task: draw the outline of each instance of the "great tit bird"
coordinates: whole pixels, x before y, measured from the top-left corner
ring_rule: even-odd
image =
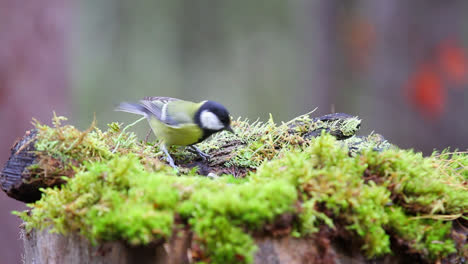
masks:
[[[162,141],[161,148],[166,155],[169,163],[173,168],[177,169],[172,158],[165,147],[173,145],[189,146],[190,149],[204,159],[210,157],[192,145],[199,143],[213,134],[225,130],[234,133],[229,123],[231,122],[229,113],[223,105],[213,101],[203,101],[198,103],[167,97],[146,97],[138,103],[121,103],[116,109],[116,111],[122,111],[142,115],[146,117],[150,126],[157,138]]]

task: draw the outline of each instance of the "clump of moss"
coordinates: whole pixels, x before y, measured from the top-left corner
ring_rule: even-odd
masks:
[[[195,235],[195,242],[204,253],[197,260],[215,263],[251,263],[256,248],[252,234],[284,214],[294,214],[292,236],[310,236],[316,234],[324,225],[336,230],[341,225],[353,236],[361,241],[363,251],[371,258],[391,253],[391,238],[404,242],[411,250],[428,259],[439,259],[455,251],[455,244],[450,236],[452,220],[462,217],[468,210],[468,194],[466,185],[468,174],[468,156],[464,153],[445,152],[426,157],[412,151],[393,148],[376,152],[371,145],[359,155],[350,155],[347,145],[324,133],[317,137],[305,138],[309,130],[314,128],[311,119],[305,116],[277,127],[271,119],[266,123],[237,121],[233,124],[238,135],[216,134],[212,141],[201,143],[201,148],[211,153],[234,141],[241,144],[233,149],[227,166],[250,166],[256,169],[241,180],[231,177],[220,177],[215,180],[197,176],[194,169],[187,175],[178,177],[167,166],[159,165],[157,148],[136,140],[133,134],[123,130],[119,124],[113,123],[107,132],[100,132],[94,128],[83,135],[66,126],[56,125],[56,132],[44,127],[43,139],[57,142],[42,148],[63,159],[90,155],[89,161],[81,163],[79,172],[62,187],[44,189],[42,199],[34,204],[30,213],[19,213],[25,222],[27,229],[50,227],[52,231],[63,233],[79,231],[94,243],[111,240],[123,240],[135,245],[168,239],[174,227],[180,225],[189,226]],[[76,135],[62,140],[60,133]]]
[[[84,170],[71,179],[61,188],[56,187],[43,190],[43,198],[30,207],[34,208],[30,215],[22,214],[23,218],[27,219],[26,224],[27,229],[34,227],[44,228],[50,226],[52,231],[63,233],[78,230],[95,243],[99,240],[123,239],[133,244],[150,243],[157,235],[166,236],[170,234],[173,216],[173,210],[178,198],[176,190],[170,187],[175,177],[167,177],[163,178],[158,175],[151,177],[134,156],[129,156],[111,159],[107,162],[101,162],[87,163]],[[164,175],[171,175],[167,170]],[[146,187],[151,183],[152,188]]]
[[[331,219],[348,223],[347,228],[361,237],[363,241],[363,248],[369,257],[378,256],[391,252],[389,234],[394,231],[403,236],[414,249],[427,257],[436,258],[455,251],[455,246],[450,237],[450,223],[442,221],[448,216],[452,219],[459,217],[468,211],[468,192],[466,192],[466,182],[462,177],[466,172],[466,168],[450,170],[445,168],[446,161],[433,157],[425,158],[411,151],[397,150],[389,150],[382,152],[366,151],[362,156],[350,157],[347,150],[339,145],[333,137],[324,134],[302,152],[286,154],[283,158],[261,165],[256,174],[252,176],[252,180],[261,181],[279,179],[287,179],[299,189],[304,201],[305,213],[300,217],[299,233],[315,232],[322,223],[333,225]],[[439,221],[418,219],[424,212],[429,212]],[[373,173],[379,175],[373,178],[363,177]],[[413,232],[406,232],[408,227],[412,228]],[[445,215],[433,215],[437,213]],[[443,172],[438,169],[444,168]],[[464,160],[468,159],[465,155]]]
[[[468,206],[468,187],[466,184],[466,177],[467,169],[462,163],[457,164],[436,154],[426,158],[420,153],[416,153],[410,150],[393,149],[379,153],[368,151],[361,157],[361,161],[369,165],[366,174],[376,176],[375,180],[379,181],[381,178],[396,197],[396,200],[404,207],[414,212],[418,212],[428,214],[462,214],[467,212]],[[458,157],[461,162],[466,162],[467,158],[465,154],[464,158]]]
[[[235,154],[231,156],[231,158],[226,161],[224,165],[228,167],[239,167],[256,168],[265,161],[273,159],[283,150],[290,149],[290,145],[299,146],[303,144],[304,140],[300,135],[288,132],[289,128],[286,124],[276,125],[271,116],[269,121],[265,123],[258,121],[258,120],[250,124],[247,119],[243,121],[239,119],[232,123],[237,135],[223,133],[214,135],[211,140],[200,144],[200,148],[208,153],[211,153],[218,149],[222,148],[234,141],[238,140],[238,146],[235,150]],[[307,131],[305,123],[301,126]]]
[[[397,148],[394,146],[385,139],[382,135],[374,133],[369,134],[371,135],[365,136],[354,136],[349,138],[342,141],[344,145],[348,147],[350,155],[361,155],[363,150],[370,150],[378,152],[381,152],[391,148]]]
[[[109,160],[117,156],[132,153],[140,157],[141,163],[145,165],[147,169],[154,170],[158,170],[165,165],[157,159],[163,154],[158,149],[151,145],[140,142],[134,133],[125,131],[119,123],[112,123],[108,125],[108,130],[103,132],[97,126],[94,120],[87,130],[81,131],[71,125],[65,125],[62,123],[68,119],[54,114],[52,121],[53,127],[43,124],[34,119],[34,125],[37,132],[35,143],[37,162],[28,168],[29,172],[37,178],[43,178],[44,181],[53,181],[58,179],[61,184],[62,181],[61,176],[73,177],[77,170],[81,168],[85,161],[90,162],[96,162]]]
[[[243,167],[252,169],[256,168],[266,161],[272,160],[280,156],[282,152],[286,152],[295,149],[301,150],[308,145],[311,138],[320,135],[321,131],[327,131],[339,137],[348,138],[353,136],[360,127],[361,120],[355,117],[342,114],[338,114],[333,120],[323,120],[311,118],[308,113],[295,118],[285,123],[277,125],[271,115],[267,122],[262,122],[258,120],[251,123],[247,120],[238,119],[232,122],[236,132],[236,135],[225,133],[215,134],[210,141],[202,142],[199,147],[208,153],[216,153],[216,150],[229,148],[234,150],[232,154],[223,164],[223,166],[230,167]],[[231,148],[234,142],[238,147]]]
[[[251,177],[257,181],[265,181],[265,179],[287,179],[297,187],[305,201],[313,201],[314,205],[321,204],[330,212],[330,217],[339,218],[347,222],[349,229],[354,231],[364,239],[363,249],[371,256],[377,256],[390,252],[389,244],[389,238],[382,226],[389,222],[385,212],[385,207],[390,201],[390,192],[384,187],[365,183],[362,177],[367,165],[362,163],[357,158],[349,157],[347,149],[341,147],[334,138],[328,135],[323,135],[312,142],[310,147],[301,152],[288,153],[282,158],[272,162],[264,164],[260,167],[257,174]],[[316,230],[322,222],[332,225],[329,216],[322,215],[317,219],[317,205],[314,209],[307,204],[306,210],[311,219],[303,215],[298,232],[307,234]]]
[[[405,242],[411,248],[417,252],[430,259],[437,259],[447,255],[456,251],[456,248],[454,242],[450,237],[452,227],[452,223],[450,221],[446,221],[434,219],[425,219],[424,216],[420,217],[409,215],[409,213],[405,213],[404,209],[400,207],[392,207],[387,209],[389,220],[386,226],[388,232],[393,233],[395,237]]]
[[[230,263],[236,259],[246,260],[249,264],[252,260],[254,247],[253,241],[244,230],[257,230],[280,214],[296,211],[294,205],[297,198],[296,190],[294,186],[282,180],[265,183],[254,183],[218,186],[216,190],[204,191],[194,191],[190,199],[181,204],[179,212],[184,218],[189,219],[190,224],[202,243],[202,248],[218,263]]]
[[[35,146],[37,151],[42,152],[47,152],[48,155],[66,162],[72,159],[81,162],[85,159],[88,160],[98,160],[108,158],[112,155],[111,151],[103,139],[102,132],[95,127],[95,120],[88,129],[84,131],[80,131],[73,126],[69,125],[62,125],[62,121],[66,121],[68,118],[54,115],[53,120],[54,129],[51,129],[49,126],[41,124],[39,121],[35,120],[34,124],[38,132]]]
[[[201,247],[217,263],[233,263],[240,259],[251,263],[255,246],[253,240],[244,230],[259,228],[279,214],[294,211],[294,204],[297,199],[295,187],[283,181],[277,181],[266,184],[228,184],[226,180],[213,181],[207,178],[195,177],[177,177],[169,171],[147,172],[134,155],[116,157],[107,162],[88,163],[85,170],[79,173],[60,189],[56,187],[45,189],[43,199],[30,206],[35,209],[28,213],[19,214],[26,221],[26,229],[50,227],[52,232],[66,233],[72,231],[78,231],[87,237],[94,243],[111,240],[124,240],[134,245],[145,244],[161,239],[166,239],[171,237],[175,214],[178,214],[189,223],[198,237]]]

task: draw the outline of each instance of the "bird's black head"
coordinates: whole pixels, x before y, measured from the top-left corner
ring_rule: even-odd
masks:
[[[225,130],[232,132],[230,125],[231,120],[230,119],[229,113],[226,108],[222,105],[216,102],[212,101],[206,101],[198,110],[195,115],[195,123],[203,129],[204,133],[202,141],[211,135],[211,134]]]

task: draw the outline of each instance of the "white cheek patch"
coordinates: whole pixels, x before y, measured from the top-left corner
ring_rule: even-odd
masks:
[[[209,111],[205,110],[200,114],[200,120],[202,127],[207,129],[214,130],[220,130],[224,128],[224,126],[223,124],[215,114]]]

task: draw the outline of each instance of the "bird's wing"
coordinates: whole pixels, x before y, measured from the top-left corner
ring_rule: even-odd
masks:
[[[160,121],[170,126],[176,127],[181,125],[193,123],[193,117],[188,114],[194,111],[198,104],[192,102],[184,101],[179,99],[167,97],[146,97],[139,103]]]

